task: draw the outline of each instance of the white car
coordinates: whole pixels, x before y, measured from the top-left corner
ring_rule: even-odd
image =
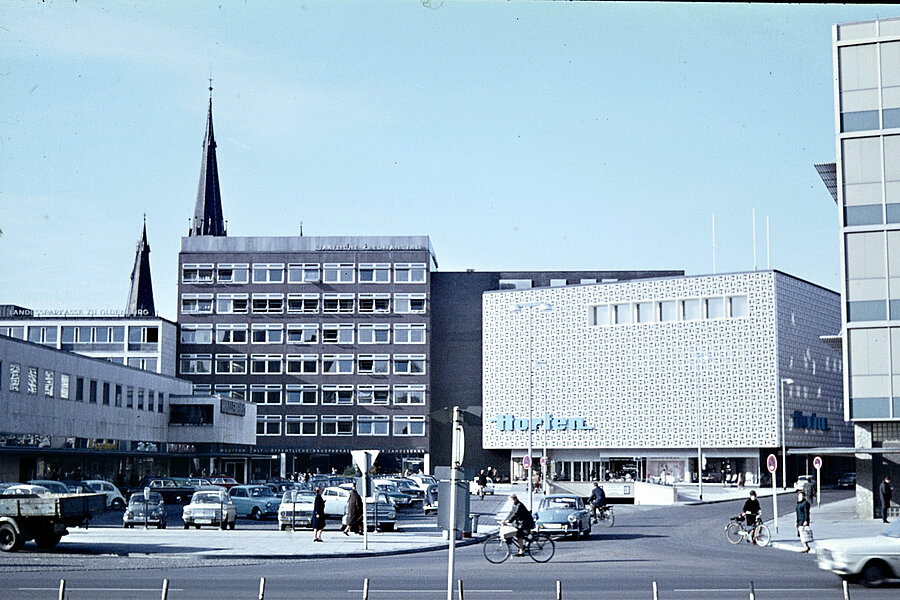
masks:
[[[53,492],[44,486],[28,484],[18,484],[9,487],[2,491],[2,495],[7,496],[16,496],[31,495],[44,496],[51,495]]]
[[[291,528],[306,527],[312,527],[312,518],[314,510],[315,494],[310,491],[286,491],[283,495],[278,514],[279,528],[283,531]]]
[[[868,587],[880,585],[888,578],[900,578],[900,520],[894,520],[880,535],[865,537],[822,541],[816,544],[817,563],[819,568],[831,571],[846,579],[859,580]]]
[[[816,494],[816,480],[814,475],[800,475],[794,485],[794,489],[797,491],[802,491],[806,494],[807,498],[813,498]]]
[[[227,528],[234,530],[236,521],[236,509],[228,494],[223,490],[198,491],[194,493],[189,504],[183,508],[184,529],[188,529],[192,525],[199,530],[204,525],[219,527],[223,530]]]
[[[494,495],[495,491],[493,480],[491,478],[487,478],[485,488],[485,494]],[[470,482],[470,494],[478,494],[478,489],[477,478]]]
[[[367,519],[369,526],[384,531],[389,531],[395,529],[396,511],[380,493],[378,499],[372,497],[364,499],[367,509]],[[323,490],[322,495],[325,502],[325,516],[341,518],[346,514],[350,493],[349,489],[342,487],[328,487]],[[376,520],[376,510],[377,512],[377,523]]]
[[[124,497],[115,485],[105,480],[87,480],[86,482],[93,492],[105,494],[106,498],[107,507],[116,510],[122,509],[127,505]]]

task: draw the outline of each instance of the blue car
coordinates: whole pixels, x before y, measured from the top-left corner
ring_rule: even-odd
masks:
[[[585,507],[582,498],[575,495],[559,494],[544,496],[534,514],[537,531],[553,535],[571,535],[575,537],[588,537],[591,531],[590,513]]]
[[[235,507],[238,517],[248,517],[258,520],[268,517],[277,517],[281,499],[266,485],[239,485],[232,487],[229,491],[229,496]]]

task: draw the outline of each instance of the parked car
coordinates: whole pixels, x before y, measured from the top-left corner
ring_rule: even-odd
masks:
[[[284,492],[282,498],[278,513],[279,526],[282,531],[286,530],[292,527],[311,527],[315,496],[314,492],[308,491],[302,491],[290,490]]]
[[[381,492],[377,497],[364,498],[367,509],[369,527],[384,531],[394,530],[396,522],[396,511],[384,497]],[[326,488],[322,493],[325,504],[326,515],[335,518],[342,518],[347,511],[351,484],[343,484],[349,487],[337,486]]]
[[[53,492],[47,488],[39,485],[23,484],[15,484],[5,489],[0,495],[5,496],[47,496],[52,494]]]
[[[408,479],[415,482],[424,494],[427,490],[429,485],[437,483],[437,479],[434,476],[419,473],[408,476]]]
[[[537,531],[550,534],[569,535],[576,537],[587,537],[591,531],[590,512],[585,508],[582,498],[574,495],[555,494],[544,496],[534,514]]]
[[[116,486],[109,482],[104,480],[88,480],[84,482],[88,487],[85,493],[101,493],[106,495],[107,507],[116,510],[123,509],[126,505],[125,498]]]
[[[838,479],[837,484],[839,488],[852,488],[856,486],[856,472],[849,472],[845,473]]]
[[[493,479],[487,477],[485,488],[485,494],[494,495],[495,491]],[[477,481],[471,481],[469,486],[470,494],[478,494],[478,486]]]
[[[401,477],[391,477],[387,479],[394,483],[395,483],[401,492],[411,495],[416,501],[422,500],[424,496],[424,491],[419,487],[418,483],[410,479]]]
[[[25,483],[32,485],[41,486],[50,490],[51,493],[60,494],[65,494],[74,493],[68,487],[68,486],[61,482],[52,480],[30,480]]]
[[[129,502],[123,515],[123,527],[128,528],[132,528],[136,525],[141,526],[145,524],[150,525],[155,525],[158,529],[162,529],[166,528],[166,514],[162,495],[151,491],[149,498],[145,498],[144,494],[133,494]]]
[[[69,489],[69,493],[94,493],[94,489],[93,491],[85,480],[63,480],[59,482],[63,484]]]
[[[813,498],[816,494],[816,480],[814,475],[800,475],[794,485],[794,489],[797,491],[802,491],[806,494],[807,498]]]
[[[268,487],[264,485],[239,485],[231,488],[229,494],[239,517],[251,517],[256,520],[260,520],[265,517],[277,516],[281,499]]]
[[[374,489],[382,493],[388,502],[395,508],[407,507],[413,504],[414,500],[413,496],[402,492],[398,486],[389,480],[376,479],[373,483]]]
[[[199,529],[204,525],[208,525],[224,529],[228,528],[235,529],[237,510],[228,493],[224,488],[210,489],[210,485],[205,489],[199,490],[193,494],[190,502],[183,509],[184,530],[192,526]]]
[[[239,484],[234,478],[230,477],[210,477],[208,479],[210,484],[220,486],[229,489]]]
[[[817,564],[819,568],[831,571],[846,579],[859,580],[868,587],[880,585],[888,578],[900,578],[900,520],[895,520],[879,535],[855,538],[827,540],[816,544]]]
[[[195,487],[189,484],[184,484],[173,478],[167,477],[146,477],[139,482],[139,484],[130,490],[131,495],[138,494],[142,494],[145,487],[151,488],[151,491],[160,493],[167,504],[182,504],[188,502],[195,491]]]

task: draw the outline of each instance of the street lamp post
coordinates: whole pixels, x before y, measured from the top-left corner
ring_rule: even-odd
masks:
[[[534,347],[534,317],[532,313],[529,319],[529,385],[528,408],[528,455],[530,464],[533,451],[533,383],[534,361],[533,355]],[[519,313],[526,308],[535,308],[543,312],[549,312],[553,307],[549,303],[543,302],[527,302],[512,305],[509,310],[515,313]],[[526,483],[528,488],[529,510],[533,512],[533,487],[531,474],[532,468],[530,465],[526,477]]]
[[[700,360],[707,361],[712,357],[708,354],[704,353],[697,356],[695,364],[696,394],[696,417],[697,439],[698,478],[698,484],[699,500],[703,501],[702,472],[702,434],[701,411],[701,401],[699,371]]]
[[[780,398],[781,402],[780,413],[780,422],[782,453],[782,485],[783,489],[787,489],[786,464],[786,450],[785,429],[784,388],[785,384],[790,385],[794,385],[794,380],[790,378],[783,378],[780,380],[781,388],[781,393]]]

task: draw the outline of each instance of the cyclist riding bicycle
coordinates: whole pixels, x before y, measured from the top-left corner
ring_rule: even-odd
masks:
[[[593,487],[589,501],[591,508],[592,521],[596,523],[597,517],[597,510],[601,507],[607,504],[605,492],[598,482],[594,482]]]
[[[751,491],[748,500],[746,500],[743,506],[741,516],[745,518],[747,529],[751,530],[757,526],[759,516],[761,512],[761,507],[755,491]],[[754,545],[757,542],[753,541]]]
[[[517,556],[524,556],[524,538],[534,529],[535,525],[533,517],[529,509],[520,502],[515,494],[511,494],[510,499],[512,503],[512,508],[503,523],[514,524],[517,528],[516,535],[516,539],[518,547],[518,551]]]

